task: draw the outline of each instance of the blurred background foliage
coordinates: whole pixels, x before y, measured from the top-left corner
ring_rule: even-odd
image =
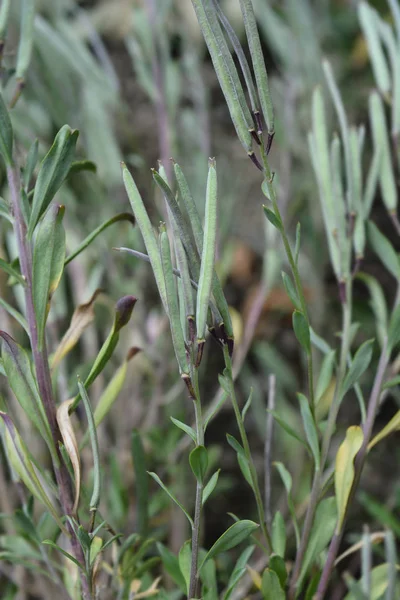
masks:
[[[155,224],[164,218],[164,207],[151,179],[150,170],[160,158],[169,172],[171,156],[182,165],[199,207],[203,211],[208,156],[217,156],[219,179],[219,215],[218,270],[225,285],[239,341],[235,360],[243,403],[253,387],[253,401],[247,424],[257,466],[263,471],[268,375],[276,374],[276,408],[296,430],[300,425],[295,403],[295,392],[304,388],[306,373],[291,327],[291,306],[279,277],[285,260],[274,230],[261,215],[262,196],[253,166],[240,149],[190,2],[182,0],[37,0],[32,56],[23,91],[11,114],[21,157],[26,155],[32,142],[38,137],[40,157],[44,155],[59,128],[65,123],[80,130],[78,157],[95,163],[96,170],[77,172],[59,192],[58,201],[66,206],[67,246],[70,252],[93,229],[117,213],[129,210],[120,175],[120,160],[124,160],[133,172]],[[194,416],[178,377],[165,315],[160,304],[149,265],[111,248],[125,246],[143,249],[140,233],[128,223],[118,223],[107,230],[81,255],[67,267],[67,275],[54,300],[49,326],[55,341],[66,331],[75,307],[89,300],[97,288],[102,290],[95,300],[95,319],[59,370],[58,399],[70,397],[77,371],[83,377],[109,330],[114,302],[123,295],[134,294],[139,299],[129,326],[124,329],[114,359],[92,388],[95,403],[132,346],[142,349],[128,365],[126,379],[112,410],[98,431],[107,484],[101,508],[114,528],[127,534],[135,528],[135,485],[130,446],[133,427],[142,432],[149,470],[157,471],[182,498],[192,496],[193,488],[190,473],[181,469],[185,448],[181,432],[170,424],[170,415],[189,422]],[[355,0],[255,0],[255,4],[270,78],[277,126],[271,157],[278,181],[280,206],[293,237],[298,220],[302,227],[301,269],[314,330],[333,340],[339,319],[339,298],[330,266],[307,143],[312,88],[323,81],[321,63],[323,56],[330,59],[352,124],[367,122],[368,95],[373,83],[366,45],[360,31]],[[209,546],[231,521],[226,511],[249,517],[253,501],[224,435],[235,428],[229,405],[222,408],[207,433],[215,461],[223,468],[214,498],[205,511],[204,543]],[[348,529],[360,532],[366,519],[379,529],[388,524],[400,534],[399,446],[395,435],[380,445],[363,475],[361,495]],[[307,457],[282,429],[275,427],[271,458],[291,465],[293,499],[300,512],[311,473]],[[150,507],[153,530],[176,552],[188,535],[185,520],[153,482]],[[15,58],[18,46],[20,2],[11,2],[11,24],[5,42],[1,73],[8,102],[15,92]],[[217,374],[221,366],[219,353],[207,344],[201,383],[209,404],[215,402]],[[364,324],[359,340],[366,339],[374,318],[361,282],[356,290],[356,310]],[[233,0],[225,0],[222,5],[241,39],[244,35],[239,7]],[[0,255],[12,260],[17,255],[8,227],[0,228]],[[392,292],[391,283],[371,256],[366,256],[364,270],[376,276],[387,293]],[[0,325],[18,339],[24,339],[24,331],[0,305]],[[273,506],[287,514],[286,494],[277,475],[272,484]],[[382,422],[386,423],[399,407],[400,396],[395,390],[382,406]],[[341,410],[343,431],[357,412],[356,398]],[[385,211],[375,208],[374,220],[391,237]],[[26,440],[30,441],[29,425],[18,412],[15,418]],[[0,510],[6,513],[17,499],[1,493]],[[0,296],[7,301],[7,277],[0,271]],[[389,8],[383,0],[371,3],[389,20]],[[7,487],[5,466],[0,466],[0,490]],[[349,559],[344,566],[357,574],[357,559]],[[370,135],[367,131],[366,160],[371,161]],[[9,541],[4,534],[0,539],[3,551]]]

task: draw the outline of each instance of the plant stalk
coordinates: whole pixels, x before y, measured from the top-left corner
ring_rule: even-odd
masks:
[[[198,585],[198,559],[200,539],[201,514],[202,506],[203,484],[197,481],[196,490],[195,506],[192,533],[192,550],[190,576],[189,589],[189,599],[196,598]],[[194,368],[192,377],[196,396],[193,400],[194,403],[197,439],[197,446],[204,445],[204,429],[202,417],[202,411],[198,379],[198,370]]]
[[[56,418],[56,408],[53,395],[46,343],[39,350],[36,318],[32,290],[32,251],[26,236],[26,226],[20,205],[21,197],[21,185],[18,165],[13,164],[7,166],[7,176],[11,198],[11,205],[14,218],[14,229],[17,241],[21,272],[27,283],[24,287],[27,319],[31,344],[39,391],[50,428],[56,453],[52,453],[53,466],[59,491],[61,505],[65,515],[72,516],[73,496],[69,475],[60,455],[58,443],[61,440]],[[81,564],[85,565],[83,551],[69,522],[67,522],[67,528],[71,537],[71,545],[74,556]],[[87,578],[80,570],[83,596],[86,600],[92,599]]]

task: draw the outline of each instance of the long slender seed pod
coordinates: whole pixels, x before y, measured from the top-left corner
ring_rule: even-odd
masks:
[[[79,377],[78,378],[78,387],[84,406],[88,423],[88,427],[91,443],[93,458],[93,487],[92,496],[90,502],[90,511],[95,513],[98,507],[100,501],[101,483],[101,479],[100,462],[98,441],[96,427],[90,402],[86,390]]]
[[[331,65],[327,60],[323,60],[323,68],[325,76],[332,99],[339,123],[344,153],[344,159],[346,171],[346,177],[347,193],[346,198],[349,211],[358,210],[354,207],[353,190],[353,182],[351,164],[349,128],[348,122],[340,92],[336,83]]]
[[[321,88],[317,87],[314,91],[313,98],[312,112],[313,120],[313,130],[308,139],[309,140],[310,152],[313,166],[318,184],[323,215],[332,265],[337,279],[340,280],[342,275],[341,270],[339,251],[332,230],[332,226],[335,222],[335,217],[329,152],[324,103]]]
[[[392,213],[397,210],[397,193],[395,180],[393,171],[388,132],[385,114],[381,97],[377,92],[373,92],[370,97],[369,104],[369,111],[374,147],[379,150],[381,154],[380,169],[380,174],[379,178],[383,201],[388,211]]]
[[[272,101],[269,88],[268,77],[263,54],[253,7],[252,0],[239,0],[242,13],[254,71],[256,80],[257,88],[263,114],[269,134],[272,135],[274,131],[274,117]]]
[[[201,219],[183,171],[177,163],[174,163],[174,168],[179,190],[191,225],[198,253],[201,257],[203,250],[203,243],[204,231]],[[233,328],[227,302],[218,277],[214,269],[212,284],[212,293],[218,310],[221,314],[226,334],[230,340],[233,340]],[[211,303],[213,315],[215,312]]]
[[[21,21],[20,38],[17,55],[16,74],[17,87],[14,96],[11,101],[11,108],[15,105],[25,85],[25,78],[30,62],[31,58],[34,33],[35,0],[22,0],[21,5]]]
[[[182,378],[189,377],[189,368],[187,360],[184,339],[180,319],[180,315],[177,292],[172,267],[169,239],[164,224],[160,228],[160,245],[161,259],[167,296],[168,315],[170,323],[171,332],[174,349]]]
[[[248,62],[238,38],[228,19],[222,10],[218,1],[216,0],[212,0],[213,4],[214,5],[219,19],[228,36],[234,50],[237,56],[246,84],[249,95],[251,107],[254,114],[259,112],[259,101]]]
[[[179,296],[179,301],[182,326],[184,337],[187,341],[188,324],[188,319],[194,319],[195,312],[192,287],[191,282],[187,257],[180,236],[180,232],[175,218],[167,202],[168,213],[171,225],[173,237],[173,242],[175,250],[176,262],[181,279],[177,281]],[[164,167],[160,163],[159,173],[168,186],[168,178]]]
[[[200,256],[202,252],[203,234],[203,228],[201,218],[191,192],[185,176],[179,164],[174,162],[174,169],[180,195],[185,207],[192,229],[198,253]]]
[[[8,24],[11,4],[11,0],[3,0],[0,7],[0,55],[1,57],[4,46],[7,33]]]
[[[143,238],[156,281],[160,296],[167,313],[167,306],[165,286],[159,250],[156,237],[141,196],[133,179],[129,171],[123,163],[122,166],[124,183],[132,209]]]
[[[248,132],[252,127],[252,120],[250,112],[246,102],[242,86],[234,63],[225,38],[222,32],[214,5],[208,0],[192,0],[193,6],[213,63],[214,68],[227,104],[234,125],[239,139],[247,152],[251,152],[252,140],[251,134]]]
[[[362,172],[361,159],[359,145],[358,132],[356,128],[352,127],[350,130],[350,152],[353,187],[353,201],[356,217],[353,237],[354,251],[355,251],[356,259],[363,259],[366,239],[365,238],[365,222],[364,207],[362,203]]]
[[[339,252],[340,256],[340,267],[342,277],[347,278],[350,274],[350,262],[349,245],[347,241],[347,231],[346,210],[344,197],[342,173],[342,162],[341,143],[338,135],[335,133],[331,145],[331,159],[332,187],[334,199],[334,206],[336,230],[334,234]]]
[[[216,239],[217,207],[217,177],[215,159],[210,159],[207,185],[205,215],[205,224],[202,256],[196,307],[196,317],[198,344],[204,344],[205,340],[205,336],[207,315],[212,286],[212,282],[214,270]]]

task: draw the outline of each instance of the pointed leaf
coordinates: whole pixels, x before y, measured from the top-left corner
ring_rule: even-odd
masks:
[[[170,417],[171,421],[180,429],[186,433],[192,439],[194,443],[197,443],[197,436],[195,431],[192,427],[187,425],[181,421],[172,417]]]
[[[202,505],[203,507],[207,500],[214,490],[217,484],[219,476],[220,470],[219,468],[212,476],[208,482],[205,486],[203,490],[202,499]]]
[[[285,600],[285,594],[280,584],[279,578],[277,574],[271,569],[267,568],[264,572],[262,578],[262,585],[261,589],[263,600]]]
[[[192,528],[194,527],[194,524],[192,519],[188,513],[183,506],[177,499],[169,490],[167,487],[161,480],[156,473],[152,472],[148,472],[149,474],[158,484],[167,494],[174,503],[182,510],[189,522]]]
[[[58,286],[64,268],[65,248],[65,232],[62,224],[62,220],[64,215],[64,207],[53,205],[48,210],[39,228],[35,243],[33,259],[32,291],[36,317],[39,345],[40,350],[44,342],[45,328],[46,321],[49,311],[51,298]]]
[[[34,191],[32,203],[32,210],[28,230],[28,235],[30,238],[40,218],[49,205],[68,174],[73,158],[78,135],[78,131],[73,131],[68,125],[64,125],[58,133],[51,148],[43,160],[39,171]]]
[[[341,393],[341,397],[343,397],[355,383],[359,381],[361,375],[365,372],[369,365],[372,358],[374,340],[372,339],[363,343],[357,351],[354,357],[350,367],[343,382]]]
[[[310,329],[306,319],[302,312],[295,310],[292,316],[292,320],[294,332],[298,341],[309,355],[311,351],[311,346]]]
[[[238,545],[253,533],[259,526],[257,523],[249,520],[243,520],[235,523],[224,532],[207,553],[198,570],[200,572],[205,562],[209,560],[222,552],[224,552]]]
[[[199,484],[203,484],[205,476],[207,471],[208,465],[208,455],[207,451],[205,447],[201,445],[195,447],[191,452],[189,456],[189,460],[191,468]]]
[[[307,440],[311,449],[314,458],[316,471],[320,469],[320,454],[319,447],[318,434],[314,419],[311,412],[310,406],[308,400],[304,395],[299,393],[298,397],[300,404],[300,409],[303,422],[303,426],[306,434]]]
[[[355,473],[354,466],[354,460],[362,445],[364,437],[361,427],[357,426],[352,426],[347,429],[346,436],[339,449],[336,456],[335,469],[335,490],[338,514],[338,519],[336,532],[339,532],[346,514],[347,504],[353,483]]]

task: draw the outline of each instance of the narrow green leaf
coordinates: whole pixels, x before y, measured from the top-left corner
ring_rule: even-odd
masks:
[[[263,209],[266,216],[268,220],[274,227],[280,231],[282,231],[283,226],[282,222],[278,216],[270,209],[267,206],[263,205]]]
[[[199,567],[198,571],[200,572],[206,561],[211,559],[222,552],[224,552],[238,545],[253,533],[259,526],[257,523],[249,520],[242,520],[235,523],[224,532],[207,553]]]
[[[26,285],[26,281],[25,280],[20,273],[20,272],[15,269],[8,263],[4,260],[0,258],[0,269],[1,269],[7,273],[11,277],[15,278],[18,282],[24,286]]]
[[[313,456],[316,470],[319,470],[320,466],[320,452],[319,447],[318,434],[314,419],[312,415],[308,399],[303,395],[304,394],[299,393],[297,394],[300,404],[300,409],[304,428],[309,446],[310,446]]]
[[[202,506],[204,506],[207,500],[214,490],[217,484],[219,476],[220,470],[219,468],[211,477],[207,484],[205,486],[203,490],[202,499]]]
[[[67,175],[74,156],[76,143],[78,136],[78,131],[71,129],[68,125],[64,125],[57,134],[53,144],[49,151],[42,161],[34,190],[32,205],[32,211],[28,228],[28,237],[31,237],[36,226],[40,218],[47,208],[65,179]]]
[[[400,428],[400,410],[395,413],[395,414],[386,425],[382,428],[380,432],[375,435],[373,439],[369,442],[368,447],[368,451],[383,439],[395,431],[398,431]],[[398,383],[400,383],[400,377],[398,377]],[[385,388],[386,389],[391,386],[386,385]]]
[[[77,565],[80,570],[84,570],[84,568],[78,560],[74,558],[74,557],[51,540],[47,539],[44,539],[42,543],[50,546],[54,548],[59,552],[65,556],[65,557],[76,565]]]
[[[7,32],[8,26],[9,15],[10,15],[11,0],[3,0],[0,6],[0,41],[4,44]]]
[[[297,292],[291,278],[286,273],[282,271],[282,278],[283,282],[286,292],[293,304],[296,309],[300,310],[301,307]]]
[[[332,497],[322,500],[317,507],[309,541],[300,572],[297,588],[299,594],[305,577],[321,552],[324,550],[331,540],[337,521],[337,514],[335,498]]]
[[[255,547],[256,546],[252,545],[245,549],[242,553],[237,561],[233,570],[231,573],[227,587],[227,589],[224,595],[223,600],[229,600],[232,593],[242,577],[246,572],[246,567],[249,560],[254,551]]]
[[[204,342],[207,320],[207,316],[211,294],[214,268],[216,241],[217,223],[217,177],[215,160],[210,158],[207,185],[205,212],[205,223],[202,254],[196,305],[196,315],[197,337],[200,342]]]
[[[78,376],[78,387],[84,406],[88,423],[89,434],[90,436],[93,459],[93,489],[90,504],[90,511],[96,511],[100,502],[101,484],[101,473],[99,451],[98,441],[96,428],[90,401],[84,386]]]
[[[194,443],[197,443],[197,438],[195,430],[190,426],[187,425],[181,421],[172,417],[170,417],[171,421],[180,429],[186,433],[192,439]]]
[[[158,484],[167,494],[170,498],[182,511],[185,515],[189,522],[192,528],[194,527],[194,524],[192,519],[188,513],[183,506],[177,499],[169,490],[156,473],[152,472],[148,472],[149,474]]]
[[[389,324],[388,333],[388,347],[389,351],[397,346],[400,340],[400,304],[395,309],[391,316]]]
[[[13,338],[6,333],[0,330],[0,338],[2,342],[2,358],[4,369],[8,378],[8,382],[18,401],[21,407],[25,413],[38,430],[45,441],[52,455],[56,460],[56,453],[49,425],[37,386],[32,364],[26,351],[13,340]]]
[[[187,593],[186,583],[184,579],[181,571],[179,565],[179,561],[177,557],[165,546],[158,541],[156,544],[158,551],[160,555],[163,566],[168,574],[171,578],[178,586],[182,593]]]
[[[185,581],[186,587],[186,593],[189,593],[190,576],[191,568],[191,559],[192,555],[191,544],[190,540],[185,542],[180,550],[178,559],[179,563],[179,567]]]
[[[148,480],[146,468],[146,457],[140,433],[135,428],[132,433],[131,442],[131,447],[134,470],[135,474],[136,506],[137,529],[140,535],[145,538],[148,532],[148,523],[149,517],[148,513],[149,505]]]
[[[287,578],[287,574],[286,565],[284,560],[282,556],[275,554],[271,554],[269,562],[269,569],[273,571],[277,574],[281,588],[285,589]]]
[[[269,409],[267,409],[267,413],[268,412],[273,416],[276,421],[288,434],[289,435],[302,444],[308,449],[308,446],[305,440],[291,427],[286,422],[283,417],[281,417],[277,411]]]
[[[361,280],[368,288],[370,296],[370,304],[375,317],[377,333],[381,348],[382,347],[384,339],[387,333],[388,323],[388,314],[385,296],[381,286],[377,280],[377,279],[372,276],[365,273],[358,273],[357,278]]]
[[[287,501],[289,510],[292,520],[294,528],[296,539],[296,545],[298,549],[300,541],[300,533],[297,521],[296,512],[295,510],[291,493],[292,483],[292,479],[291,475],[282,462],[274,462],[273,464],[277,469],[285,488],[287,495]],[[286,541],[286,534],[285,539]]]
[[[189,462],[192,470],[199,484],[203,484],[205,476],[207,471],[208,465],[208,454],[205,446],[199,445],[190,452],[189,458]]]
[[[99,234],[115,223],[122,221],[127,221],[134,225],[135,223],[135,218],[129,213],[119,213],[106,221],[87,236],[71,254],[67,256],[65,260],[64,265],[65,266],[75,258],[91,244]]]
[[[367,222],[368,239],[373,249],[385,267],[393,276],[397,280],[400,274],[400,265],[398,256],[392,245],[387,238],[383,235],[372,221]]]
[[[299,342],[308,355],[311,351],[311,346],[310,329],[306,319],[303,313],[298,310],[293,311],[292,319],[293,329],[296,337]]]
[[[30,454],[26,446],[9,416],[5,413],[0,411],[0,417],[1,419],[0,428],[7,453],[7,457],[13,469],[34,497],[44,504],[49,511],[59,527],[64,533],[66,531],[56,510],[51,500],[44,489],[36,473],[38,466],[34,467]]]
[[[262,578],[262,585],[261,589],[263,600],[285,600],[285,594],[280,584],[279,578],[277,574],[271,569],[267,568],[264,572]]]
[[[360,378],[370,364],[372,357],[374,340],[372,339],[363,343],[356,352],[348,372],[344,379],[341,391],[341,397],[343,397]]]
[[[0,94],[0,152],[7,166],[12,165],[13,143],[13,131],[8,111],[5,103],[2,94]]]
[[[45,334],[45,326],[50,307],[50,303],[52,296],[57,288],[63,272],[65,255],[65,231],[62,222],[64,214],[64,206],[52,205],[46,213],[40,225],[35,242],[33,258],[32,290],[37,324],[39,350],[43,346]]]
[[[284,557],[286,548],[286,528],[285,521],[280,511],[276,511],[272,524],[271,532],[272,538],[272,547],[274,552],[279,556]]]
[[[336,356],[336,351],[333,350],[326,354],[322,362],[317,384],[316,389],[316,398],[318,403],[321,398],[326,391],[332,379],[335,364]]]
[[[347,429],[346,436],[339,449],[336,456],[335,469],[335,490],[338,514],[338,519],[336,531],[339,534],[346,513],[347,505],[353,483],[355,471],[354,468],[354,460],[362,445],[364,437],[361,427],[357,426],[352,426]]]

